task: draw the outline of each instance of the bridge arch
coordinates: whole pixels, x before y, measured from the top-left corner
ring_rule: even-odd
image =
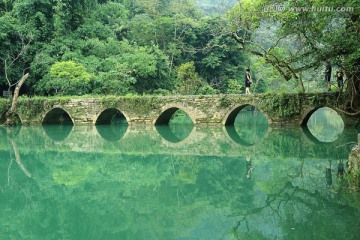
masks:
[[[123,112],[116,108],[108,108],[99,113],[96,118],[95,125],[110,125],[114,119],[114,118],[118,118],[118,123],[125,124],[122,119],[124,119],[128,125],[129,121],[129,117]]]
[[[22,125],[23,120],[22,119],[20,115],[16,113],[14,113],[14,116],[16,125]],[[4,124],[6,120],[6,116],[5,118],[6,112],[5,113],[4,111],[0,117],[0,125]]]
[[[42,124],[56,124],[60,125],[65,124],[70,125],[74,125],[74,121],[70,114],[65,110],[62,108],[53,108],[46,113],[45,116],[42,121]]]
[[[338,111],[337,110],[327,106],[318,106],[316,107],[305,109],[303,114],[302,115],[301,126],[305,126],[306,127],[309,120],[313,114],[314,113],[318,110],[322,108],[328,108],[336,112],[341,118],[345,125],[346,122],[342,113]]]
[[[172,117],[176,111],[181,110],[187,114],[190,118],[192,122],[192,123],[196,123],[195,117],[187,110],[182,107],[183,106],[174,105],[172,106],[170,106],[159,115],[155,121],[154,125],[162,125],[169,124],[170,121]]]
[[[271,120],[265,112],[264,112],[255,105],[246,103],[239,106],[237,106],[231,109],[224,117],[222,121],[222,124],[225,125],[234,125],[235,121],[235,120],[237,116],[241,110],[248,106],[252,106],[259,110],[266,118],[268,122],[268,124],[271,124]]]
[[[345,124],[345,120],[343,115],[334,109],[326,106],[322,107],[316,107],[309,109],[305,112],[304,117],[301,122],[301,127],[304,135],[312,142],[317,144],[326,143],[331,143],[336,142],[344,130]],[[320,109],[321,111],[314,119],[310,120],[315,112],[319,111]]]

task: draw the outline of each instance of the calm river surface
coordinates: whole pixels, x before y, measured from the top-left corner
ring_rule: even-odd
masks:
[[[197,127],[187,124],[172,124],[160,127],[115,125],[107,126],[38,126],[0,129],[0,239],[73,239],[77,240],[108,239],[271,239],[360,239],[360,196],[348,191],[341,175],[341,161],[345,166],[352,147],[356,144],[358,129],[344,128],[343,124],[323,111],[310,119],[309,129],[293,128],[270,128],[262,114],[255,112],[246,112],[239,114],[234,127]]]

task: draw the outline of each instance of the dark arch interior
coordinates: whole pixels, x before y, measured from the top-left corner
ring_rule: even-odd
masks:
[[[179,108],[174,107],[169,109],[168,109],[161,114],[156,121],[155,125],[168,125],[172,117],[177,110],[179,110]]]
[[[243,146],[252,146],[259,142],[260,140],[264,138],[268,131],[268,122],[265,115],[260,112],[256,107],[249,105],[243,106],[237,108],[229,115],[227,123],[225,128],[229,137],[235,142]]]
[[[178,108],[174,107],[172,107],[163,112],[158,118],[155,123],[155,125],[169,125],[170,123],[175,124],[179,124],[184,125],[182,124],[189,125],[193,125],[193,123],[189,115],[184,111]]]
[[[15,120],[15,125],[21,125],[21,120],[19,116],[17,115],[19,114],[14,114],[14,116],[13,116]],[[6,114],[5,112],[1,115],[0,120],[0,125],[4,124],[6,120],[5,114]]]
[[[301,124],[301,126],[306,127],[307,129],[307,125],[311,116],[312,116],[314,112],[315,112],[320,108],[316,108],[314,109],[307,114],[303,120]]]
[[[238,107],[231,112],[226,120],[225,125],[234,125],[236,117],[237,117],[240,111],[246,107],[248,106],[240,106]]]
[[[107,109],[102,112],[97,119],[95,124],[98,125],[113,125],[124,124],[128,124],[126,119],[124,115],[118,110],[114,108],[110,108],[112,109]]]
[[[0,119],[0,125],[4,124],[6,120],[5,115],[5,113],[2,113]]]
[[[70,117],[68,113],[64,110],[60,108],[55,108],[53,109],[47,113],[44,119],[42,124],[48,125],[46,124],[59,125],[73,125],[72,119]]]

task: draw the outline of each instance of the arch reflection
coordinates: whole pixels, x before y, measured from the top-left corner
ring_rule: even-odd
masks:
[[[169,125],[156,125],[155,127],[157,131],[161,136],[163,138],[168,141],[173,143],[177,143],[182,141],[186,139],[191,133],[194,127],[193,125],[187,124],[171,124]]]
[[[332,109],[327,107],[322,107],[324,108],[315,109],[311,112],[308,115],[304,120],[303,129],[304,133],[308,138],[314,142],[319,143],[333,142],[337,140],[342,133],[344,129],[344,123],[341,117],[337,112]]]
[[[125,134],[128,128],[128,125],[126,124],[116,124],[111,125],[96,125],[96,128],[100,136],[104,139],[108,141],[114,142],[120,140]]]
[[[156,122],[155,126],[159,134],[166,140],[173,143],[177,143],[182,141],[188,137],[191,133],[194,127],[193,122],[187,113],[179,108],[173,107],[163,112],[159,117]]]
[[[54,108],[47,113],[43,120],[42,124],[59,125],[73,125],[73,121],[70,116],[64,109],[60,108]]]
[[[42,127],[47,136],[51,139],[56,142],[60,142],[63,141],[69,136],[73,129],[73,125],[68,124],[66,125],[43,125]]]
[[[232,140],[240,145],[248,147],[256,145],[260,140],[264,138],[268,131],[269,126],[265,115],[261,113],[258,109],[252,106],[246,106],[237,112],[237,114],[233,120],[234,116],[231,116],[231,121],[228,122],[229,124],[225,126],[226,131],[228,135]],[[232,120],[234,124],[232,126]]]

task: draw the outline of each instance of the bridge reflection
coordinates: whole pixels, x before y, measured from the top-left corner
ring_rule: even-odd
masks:
[[[166,133],[158,128],[149,125],[133,126],[45,126],[23,126],[19,128],[1,128],[2,141],[0,141],[0,151],[8,151],[8,145],[6,141],[8,134],[14,140],[21,151],[29,152],[58,151],[58,150],[91,153],[111,152],[115,154],[124,153],[153,154],[154,152],[164,154],[198,155],[217,156],[253,156],[259,154],[266,157],[275,155],[286,149],[291,156],[298,157],[314,157],[320,150],[324,157],[335,159],[348,157],[349,148],[346,144],[355,140],[357,131],[352,130],[344,131],[335,142],[323,144],[311,140],[300,128],[278,129],[273,128],[257,133],[256,138],[246,139],[236,133],[234,127],[227,128],[223,127],[192,127],[180,128],[180,132],[172,132],[167,128]],[[334,147],[329,148],[329,144]]]
[[[116,125],[96,125],[97,132],[98,132],[101,137],[107,141],[115,142],[120,140],[125,134],[127,132],[128,126],[127,124],[120,124]]]
[[[194,127],[193,125],[185,124],[172,124],[170,125],[156,125],[155,127],[157,131],[161,136],[163,138],[168,141],[172,143],[177,143],[182,141],[186,139],[191,133]]]
[[[46,125],[48,126],[43,126],[43,129],[47,136],[56,142],[60,142],[63,141],[69,136],[73,129],[73,125]]]

